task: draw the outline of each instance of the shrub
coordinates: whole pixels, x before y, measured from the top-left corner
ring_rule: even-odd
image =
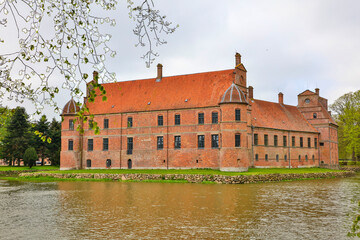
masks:
[[[31,168],[34,164],[35,166],[35,163],[38,158],[36,151],[33,147],[31,147],[27,149],[26,150],[23,157],[24,163],[24,164],[29,166]]]

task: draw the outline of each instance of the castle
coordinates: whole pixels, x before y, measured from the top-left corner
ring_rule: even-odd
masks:
[[[100,127],[100,135],[95,135],[93,130],[89,130],[89,123],[83,123],[84,133],[77,131],[74,127],[74,120],[79,109],[74,100],[70,100],[63,109],[61,163],[60,169],[99,169],[103,168],[124,169],[165,169],[210,168],[225,171],[245,171],[250,167],[310,167],[324,165],[333,166],[338,164],[338,155],[337,126],[328,110],[327,99],[320,97],[319,88],[314,91],[306,90],[298,95],[298,106],[284,104],[282,92],[278,94],[278,103],[255,99],[253,87],[247,87],[247,71],[241,61],[241,54],[235,53],[235,69],[167,77],[162,76],[162,64],[157,64],[157,78],[102,84],[106,91],[107,101],[102,101],[101,97],[96,97],[94,102],[83,100]],[[93,82],[98,79],[95,71]]]

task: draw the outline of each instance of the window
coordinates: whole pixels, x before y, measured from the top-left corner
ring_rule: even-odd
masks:
[[[313,154],[312,156],[312,160],[315,161],[315,158]]]
[[[93,139],[88,139],[88,151],[93,151]]]
[[[265,161],[268,161],[268,154],[265,154]]]
[[[158,126],[163,126],[163,117],[164,116],[160,115],[158,117]]]
[[[276,158],[277,163],[279,160],[279,155],[277,153]]]
[[[310,99],[306,98],[308,99],[305,99],[305,103],[308,104],[310,103]]]
[[[276,135],[274,135],[274,146],[278,146],[278,136]]]
[[[287,145],[287,136],[283,136],[283,146],[286,147]]]
[[[305,160],[308,161],[308,157],[309,156],[305,155]]]
[[[94,125],[93,120],[89,120],[89,129],[92,129]]]
[[[324,146],[324,142],[320,142],[320,146]]]
[[[313,118],[316,119],[317,117],[317,113],[313,113]]]
[[[158,136],[157,139],[157,149],[159,150],[163,149],[163,136]]]
[[[180,149],[181,147],[181,136],[174,136],[174,148],[176,149]]]
[[[103,138],[103,151],[108,151],[109,145],[109,139],[107,138]]]
[[[218,112],[212,112],[212,122],[213,124],[217,124],[218,122]]]
[[[267,146],[268,146],[268,136],[266,133],[264,136],[264,145]]]
[[[258,143],[258,134],[254,134],[254,145],[256,145],[257,147]]]
[[[204,124],[204,113],[198,113],[198,124]]]
[[[129,128],[133,127],[133,118],[132,117],[128,117],[127,123],[127,127]]]
[[[240,147],[241,143],[241,134],[235,134],[235,147]]]
[[[108,129],[109,127],[109,119],[104,119],[104,129]]]
[[[300,137],[300,147],[303,147],[303,137]]]
[[[241,113],[240,109],[236,109],[235,112],[235,120],[237,121],[241,121]]]
[[[86,162],[86,166],[87,168],[91,168],[91,161],[89,158]]]
[[[211,144],[212,148],[219,148],[219,135],[215,134],[213,135],[211,135],[211,140],[212,138]]]
[[[258,161],[258,154],[255,154],[255,160]]]
[[[311,148],[311,138],[308,138],[308,148]]]
[[[73,140],[68,140],[68,149],[69,151],[73,151]]]
[[[205,145],[205,139],[204,135],[198,135],[198,147],[199,149],[203,149]]]
[[[287,161],[287,155],[284,155],[284,160]]]
[[[314,138],[314,147],[317,148],[317,138]]]
[[[110,168],[111,166],[111,161],[112,160],[108,159],[106,161],[106,168]]]
[[[69,130],[74,130],[74,121],[75,120],[71,119],[69,121]]]
[[[299,155],[298,158],[299,161],[301,161],[301,155]]]
[[[175,117],[175,125],[180,125],[180,114],[176,114]]]
[[[133,150],[133,137],[128,137],[127,140],[127,153],[128,155],[132,154]]]
[[[292,146],[295,147],[295,136],[292,136]]]

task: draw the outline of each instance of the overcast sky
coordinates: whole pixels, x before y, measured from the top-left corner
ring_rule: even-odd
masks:
[[[160,56],[150,68],[146,68],[144,61],[140,58],[146,49],[135,48],[136,38],[132,33],[134,23],[128,19],[125,1],[120,1],[117,12],[117,26],[111,30],[112,37],[111,44],[118,53],[117,57],[108,61],[108,68],[116,73],[119,81],[156,77],[156,63],[163,63],[163,74],[167,76],[230,69],[234,67],[234,56],[236,51],[242,55],[242,61],[246,68],[248,84],[254,86],[254,98],[277,102],[277,95],[280,91],[284,93],[284,103],[293,105],[297,105],[297,95],[308,88],[313,91],[316,87],[320,88],[320,95],[328,99],[330,103],[347,92],[360,90],[360,0],[233,0],[216,1],[212,0],[184,0],[178,1],[154,0],[155,6],[173,22],[180,25],[174,34],[164,36],[169,43],[157,49]],[[64,105],[70,96],[57,97],[60,107]],[[50,119],[55,115],[49,107],[45,112]],[[9,102],[10,107],[17,105]]]

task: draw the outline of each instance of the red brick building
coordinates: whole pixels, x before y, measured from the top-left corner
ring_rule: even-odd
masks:
[[[276,103],[255,99],[253,87],[247,87],[246,70],[241,61],[241,56],[237,53],[235,57],[235,69],[167,77],[162,77],[162,64],[158,65],[157,78],[102,84],[106,91],[107,102],[98,97],[91,103],[84,99],[100,128],[100,135],[95,135],[93,130],[89,130],[89,123],[82,124],[85,130],[83,134],[76,130],[73,122],[79,110],[74,101],[70,100],[63,109],[61,165],[61,169],[98,168],[144,169],[155,168],[163,169],[186,168],[210,168],[228,171],[243,171],[251,167],[306,167],[317,166],[321,164],[338,165],[337,126],[328,111],[327,100],[319,95],[319,88],[314,92],[307,90],[298,95],[298,106],[284,105],[282,92],[278,96],[280,100]]]

